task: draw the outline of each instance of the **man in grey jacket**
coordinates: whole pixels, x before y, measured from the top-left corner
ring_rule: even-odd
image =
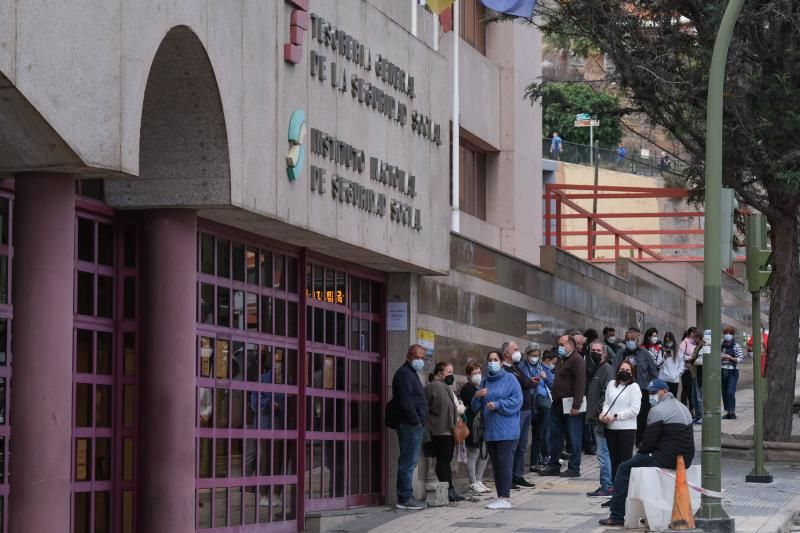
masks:
[[[641,442],[644,431],[647,424],[647,418],[650,408],[648,397],[647,387],[650,381],[658,378],[658,370],[649,353],[639,343],[640,333],[637,329],[631,328],[625,334],[625,346],[618,351],[614,359],[614,369],[618,368],[622,361],[628,359],[636,368],[636,381],[642,391],[642,403],[637,419],[636,446],[638,447]]]
[[[649,413],[645,434],[637,454],[619,466],[614,483],[614,490],[610,505],[610,518],[599,520],[602,526],[624,526],[625,504],[629,486],[631,469],[639,467],[657,467],[675,470],[678,456],[683,456],[685,467],[690,468],[695,452],[692,416],[686,407],[669,392],[667,382],[656,378],[647,387],[648,401],[654,405]]]

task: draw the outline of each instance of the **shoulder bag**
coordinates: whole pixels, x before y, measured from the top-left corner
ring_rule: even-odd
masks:
[[[598,435],[603,436],[605,435],[606,425],[601,419],[601,418],[609,413],[612,407],[613,407],[617,400],[624,392],[631,383],[627,383],[623,389],[614,399],[606,412],[598,417],[598,425],[596,431]]]

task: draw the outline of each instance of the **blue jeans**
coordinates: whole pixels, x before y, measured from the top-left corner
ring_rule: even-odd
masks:
[[[516,442],[513,463],[513,478],[520,478],[524,476],[525,461],[528,447],[528,434],[529,436],[532,417],[532,410],[520,410],[520,434],[519,438]]]
[[[597,426],[592,426],[595,430],[596,443],[597,447],[596,453],[600,475],[600,488],[608,490],[613,487],[613,483],[611,471],[611,463],[607,441],[604,435],[598,434],[596,430]]]
[[[736,401],[735,395],[739,376],[739,370],[737,369],[730,370],[722,369],[722,397],[724,410],[728,413],[735,413]]]
[[[509,498],[512,481],[512,471],[514,451],[516,440],[505,440],[501,441],[487,441],[487,446],[492,465],[492,470],[498,497],[503,498]]]
[[[536,410],[535,415],[532,420],[532,439],[530,447],[530,462],[531,466],[537,465],[540,457],[543,459],[549,455],[549,444],[550,408],[543,408],[541,407]]]
[[[697,377],[693,379],[693,388],[692,386],[693,402],[695,411],[694,415],[697,420],[703,417],[703,405],[702,382],[702,368],[698,366],[697,373]]]
[[[611,500],[610,509],[611,518],[623,520],[625,516],[625,503],[627,496],[629,485],[631,469],[639,467],[651,467],[658,466],[656,460],[649,454],[638,453],[620,465],[614,481],[614,492]]]
[[[421,424],[414,426],[403,424],[397,429],[400,450],[400,454],[398,458],[397,491],[398,502],[406,502],[413,494],[413,473],[419,459],[421,446],[424,432],[424,428]]]
[[[559,467],[560,454],[566,437],[570,445],[571,455],[568,464],[569,469],[579,472],[582,449],[582,441],[583,421],[581,415],[573,416],[563,413],[563,405],[561,401],[554,402],[551,409],[550,428],[551,433],[550,444],[550,459],[549,466]]]

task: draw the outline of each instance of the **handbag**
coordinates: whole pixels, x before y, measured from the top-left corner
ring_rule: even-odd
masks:
[[[605,414],[601,414],[598,418],[598,424],[596,429],[596,433],[601,437],[605,435],[606,423],[602,422],[601,418],[609,413],[612,407],[613,407],[617,400],[624,392],[631,383],[627,383],[621,392],[615,397]]]
[[[465,442],[470,433],[470,431],[462,415],[457,418],[455,425],[451,431],[456,444],[460,444]]]

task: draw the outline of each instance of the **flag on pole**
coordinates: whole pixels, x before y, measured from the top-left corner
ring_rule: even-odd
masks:
[[[523,17],[530,17],[534,9],[537,0],[481,0],[481,2],[485,7],[500,13]]]
[[[438,16],[444,11],[450,7],[451,7],[455,0],[427,0],[426,4],[430,9],[433,12]]]
[[[443,11],[439,16],[440,26],[443,33],[447,33],[453,30],[453,10],[452,6]]]

